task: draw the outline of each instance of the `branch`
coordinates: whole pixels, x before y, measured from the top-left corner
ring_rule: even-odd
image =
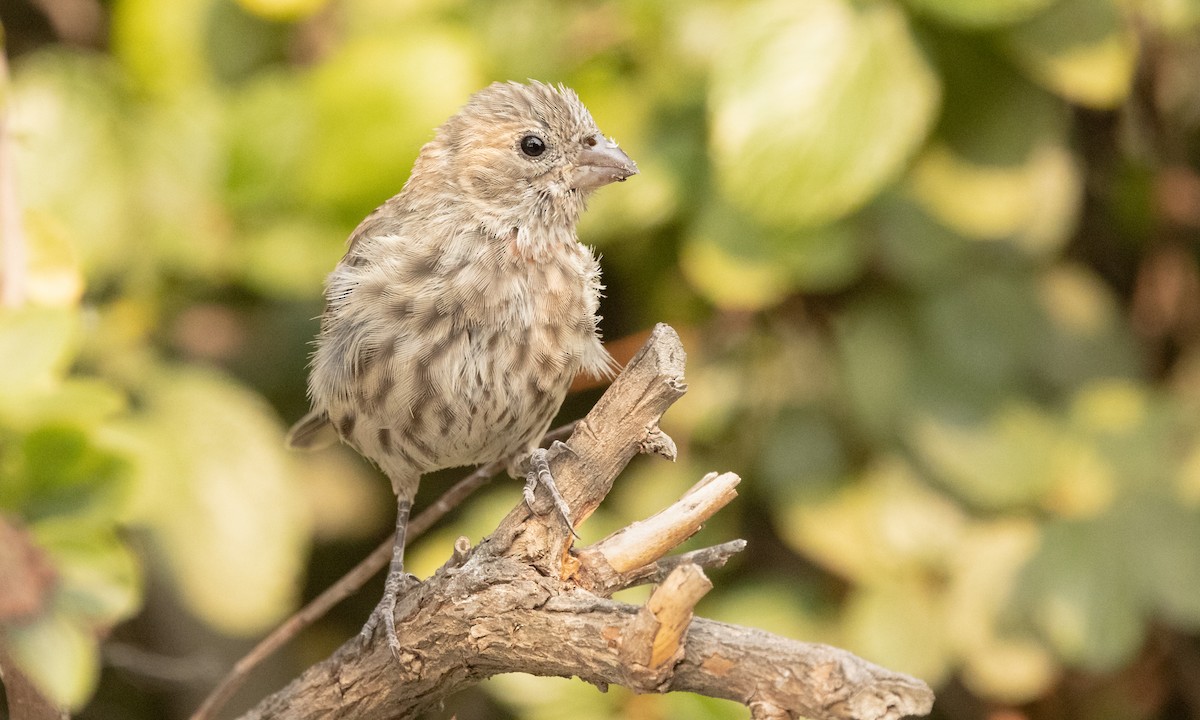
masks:
[[[693,535],[706,520],[736,497],[735,487],[741,479],[733,473],[710,473],[685,493],[680,500],[647,520],[633,523],[577,553],[578,567],[574,574],[575,581],[582,587],[601,595],[607,596],[657,572],[652,566],[667,561],[658,559]]]
[[[251,671],[323,616],[336,605],[362,588],[374,575],[385,567],[391,558],[394,539],[390,533],[388,537],[366,557],[344,575],[284,621],[261,640],[245,655],[236,662],[231,670],[213,689],[189,720],[211,720],[244,683]],[[497,461],[479,467],[445,491],[436,501],[412,519],[408,527],[409,540],[415,540],[453,509],[504,469],[504,463]],[[577,424],[572,422],[549,431],[542,442],[547,443],[567,437]]]
[[[585,579],[577,575],[576,579],[582,587],[602,596],[607,597],[619,590],[639,585],[662,583],[671,572],[681,565],[692,564],[705,569],[719,568],[724,566],[729,558],[745,549],[747,541],[739,539],[673,556],[663,558],[625,573],[614,575],[611,580],[603,580],[599,582],[593,577]]]
[[[300,609],[285,620],[260,641],[245,655],[236,662],[228,674],[216,685],[189,720],[211,720],[245,682],[251,671],[339,603],[357,591],[388,563],[392,554],[393,540],[390,536],[353,568]],[[446,491],[437,502],[415,518],[411,524],[410,537],[414,540],[442,516],[499,472],[502,468],[500,463],[490,463],[477,469]]]
[[[570,531],[556,514],[536,515],[522,502],[474,550],[461,538],[446,566],[400,599],[395,620],[403,648],[398,663],[379,635],[364,643],[356,637],[242,717],[246,720],[337,718],[366,720],[417,716],[438,706],[446,697],[494,674],[516,672],[547,676],[576,676],[601,687],[619,683],[643,692],[690,691],[746,703],[755,718],[865,718],[890,720],[929,711],[934,696],[922,681],[879,667],[833,647],[790,640],[759,631],[692,617],[693,606],[711,586],[698,564],[662,556],[693,532],[701,521],[731,498],[736,475],[708,475],[669,509],[572,555]],[[674,446],[657,426],[663,411],[683,393],[683,351],[673,330],[661,324],[565,445],[553,448],[550,461],[559,490],[573,510],[573,524],[578,525],[596,508],[630,458],[646,450],[672,455]],[[644,607],[613,601],[583,586],[577,578],[599,577],[597,569],[606,565],[614,572],[594,589],[606,592],[615,583],[666,574]],[[693,557],[721,562],[739,547],[734,543],[697,552]]]

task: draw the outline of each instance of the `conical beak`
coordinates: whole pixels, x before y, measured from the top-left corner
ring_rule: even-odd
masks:
[[[613,182],[622,182],[638,172],[636,164],[612,141],[598,134],[587,140],[577,159],[572,177],[571,188],[579,190],[593,190]]]

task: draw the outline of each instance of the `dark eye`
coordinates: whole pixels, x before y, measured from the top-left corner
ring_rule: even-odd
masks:
[[[539,156],[545,152],[546,146],[543,140],[539,137],[535,135],[527,135],[520,141],[520,148],[524,154],[531,157],[535,157]]]

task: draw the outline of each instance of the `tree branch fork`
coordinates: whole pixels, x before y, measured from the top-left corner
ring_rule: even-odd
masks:
[[[710,473],[664,510],[584,548],[572,548],[573,534],[556,512],[535,513],[522,501],[478,547],[461,537],[443,568],[402,597],[396,607],[396,627],[403,649],[398,663],[380,633],[365,643],[356,637],[243,716],[244,720],[411,718],[438,707],[445,698],[492,675],[514,672],[545,676],[578,677],[603,689],[613,683],[641,692],[689,691],[745,703],[754,718],[791,718],[887,720],[929,713],[934,695],[922,681],[879,667],[838,648],[795,641],[756,630],[693,617],[694,606],[712,587],[703,569],[719,566],[746,545],[741,539],[675,556],[667,555],[735,497],[738,475]],[[664,411],[687,390],[683,378],[684,353],[676,332],[661,324],[564,445],[554,445],[548,455],[557,486],[572,511],[571,525],[579,526],[608,494],[616,477],[635,454],[648,451],[674,460],[675,445],[657,426]],[[638,606],[610,599],[613,592],[646,582],[657,584],[646,604]]]

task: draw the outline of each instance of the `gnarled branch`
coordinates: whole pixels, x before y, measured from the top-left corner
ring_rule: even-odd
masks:
[[[522,502],[473,550],[460,538],[450,562],[402,598],[396,607],[396,627],[404,649],[398,664],[381,636],[365,643],[355,638],[242,717],[248,720],[414,717],[438,705],[446,697],[492,675],[513,672],[581,678],[599,686],[621,684],[643,692],[690,691],[745,703],[755,718],[853,718],[889,720],[930,711],[933,695],[922,681],[884,669],[833,647],[794,641],[751,629],[692,617],[693,606],[711,586],[700,564],[718,564],[742,546],[732,543],[672,558],[664,556],[735,495],[736,475],[708,475],[669,509],[580,551],[571,551],[572,534],[555,512],[538,516]],[[674,444],[657,426],[662,413],[687,389],[683,381],[684,352],[673,329],[661,324],[565,444],[550,453],[550,466],[578,526],[599,505],[629,460],[642,450],[673,456]],[[662,580],[648,602],[641,607],[607,599],[608,593],[650,577]]]

